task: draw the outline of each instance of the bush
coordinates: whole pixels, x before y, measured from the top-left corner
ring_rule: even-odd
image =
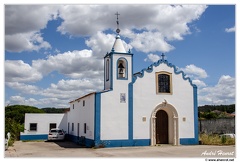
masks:
[[[199,138],[202,144],[205,145],[235,145],[235,139],[233,138],[226,138],[225,136],[221,137],[219,135],[215,134],[208,135],[206,134],[200,134],[200,138]]]

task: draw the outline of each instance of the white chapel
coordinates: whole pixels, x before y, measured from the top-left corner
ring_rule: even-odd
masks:
[[[119,27],[116,31],[116,37],[111,50],[104,56],[104,89],[99,92],[94,92],[75,99],[70,102],[70,111],[64,114],[48,114],[45,118],[43,114],[27,114],[25,116],[25,131],[21,133],[20,139],[31,139],[46,138],[50,125],[55,122],[57,127],[65,130],[69,139],[75,142],[84,139],[83,143],[90,147],[102,145],[106,147],[139,146],[145,146],[162,144],[183,145],[187,145],[198,144],[198,115],[197,92],[197,88],[188,77],[187,78],[183,71],[178,71],[175,65],[168,62],[163,55],[161,59],[140,71],[135,73],[133,71],[133,55],[130,50],[127,51],[124,47],[120,35]],[[37,123],[39,128],[33,133],[30,129],[31,123]],[[51,116],[55,115],[53,119]]]

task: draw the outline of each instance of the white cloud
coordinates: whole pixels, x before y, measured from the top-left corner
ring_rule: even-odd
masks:
[[[157,62],[160,58],[161,57],[155,54],[148,54],[148,58],[144,59],[144,61],[146,61]]]
[[[209,104],[218,104],[216,105],[223,104],[231,104],[235,103],[235,78],[232,77],[228,75],[224,75],[222,76],[221,76],[218,82],[215,86],[211,87],[206,87],[200,90],[199,91],[199,103],[200,105]]]
[[[231,32],[235,32],[235,26],[230,28],[225,28],[225,32],[230,33]]]
[[[174,49],[174,47],[166,42],[164,39],[164,38],[160,32],[142,32],[144,33],[135,34],[131,34],[134,36],[131,38],[130,45],[133,46],[137,51],[141,51],[146,53],[151,52],[155,52],[159,51],[164,52],[169,52],[169,51]]]
[[[39,94],[40,90],[37,86],[27,84],[23,83],[15,82],[6,82],[5,84],[9,87],[16,90],[20,91],[22,93],[28,94],[32,94],[34,95]]]
[[[53,84],[53,82],[50,87],[46,89],[41,92],[41,95],[46,97],[62,99],[67,99],[71,100],[75,98],[77,98],[88,93],[98,91],[103,89],[103,81],[99,79],[80,79],[76,80],[60,80],[57,84]]]
[[[138,50],[146,53],[159,51],[163,52],[167,52],[175,48],[169,44],[169,41],[178,40],[183,40],[184,35],[190,34],[191,32],[188,25],[192,22],[200,18],[200,17],[207,7],[204,5],[6,5],[6,13],[5,11],[6,22],[5,26],[6,30],[6,50],[13,52],[18,52],[36,50],[44,48],[46,49],[52,47],[49,43],[45,41],[41,35],[37,37],[43,39],[37,41],[31,37],[38,35],[40,29],[44,29],[49,21],[60,18],[64,21],[56,29],[62,34],[66,34],[70,36],[93,36],[99,31],[116,30],[116,18],[114,15],[117,10],[120,14],[119,20],[120,22],[121,35],[130,37],[130,45]],[[127,29],[131,31],[132,35],[128,35]],[[89,44],[90,48],[92,43],[89,39]]]
[[[51,48],[51,45],[47,42],[43,40],[43,38],[39,32],[40,30],[45,28],[49,20],[53,20],[57,18],[58,10],[58,6],[50,5],[5,5],[5,46],[6,50],[12,52],[33,51],[33,50],[37,51],[42,48],[46,49]]]
[[[31,32],[29,33],[22,33],[11,35],[6,35],[5,38],[5,47],[7,51],[12,52],[32,51],[38,51],[41,49],[47,49],[51,48],[51,45],[47,42],[43,40],[43,38],[40,33],[35,33]]]
[[[32,98],[28,99],[24,97],[18,96],[11,96],[9,100],[5,102],[7,103],[5,104],[20,104],[33,105],[41,107],[50,107],[48,106],[57,107],[69,107],[68,102],[79,97],[89,93],[99,91],[103,89],[103,80],[99,79],[75,79],[65,80],[61,79],[57,84],[51,83],[49,87],[45,89],[41,89],[37,86],[14,82],[6,83],[7,86],[11,88],[20,92],[20,94],[28,94],[37,96],[41,96],[44,97],[37,100]]]
[[[114,34],[106,34],[100,31],[95,34],[93,34],[90,38],[85,41],[86,45],[92,49],[92,51],[93,55],[100,59],[103,59],[107,52],[110,52],[113,46],[115,39],[116,35]],[[126,42],[122,40],[124,46],[126,50],[130,48],[131,48]]]
[[[8,82],[34,82],[38,81],[43,78],[42,77],[41,73],[39,73],[36,69],[32,68],[29,64],[25,63],[21,60],[6,60],[5,63],[5,81]]]
[[[53,71],[57,71],[60,73],[72,78],[82,78],[80,77],[89,78],[99,78],[103,73],[103,58],[99,59],[93,55],[91,50],[86,50],[78,51],[77,50],[70,52],[66,52],[62,54],[56,54],[58,55],[49,56],[46,60],[40,59],[42,60],[33,60],[32,63],[33,68],[37,69],[37,70],[46,75]]]
[[[192,80],[193,84],[194,84],[199,88],[206,87],[207,86],[203,81],[196,79],[197,80]]]
[[[114,14],[116,10],[120,13],[120,17],[119,17],[121,33],[120,34],[129,38],[132,46],[138,50],[144,52],[154,52],[158,51],[167,52],[175,48],[166,41],[179,40],[183,40],[183,36],[191,33],[188,24],[200,18],[201,14],[208,8],[204,5],[133,5],[93,5],[85,6],[87,5],[66,5],[60,9],[59,15],[63,20],[62,24],[58,27],[58,31],[64,34],[68,34],[72,36],[90,36],[99,31],[104,31],[110,29],[115,31],[116,27],[115,21],[117,20]]]
[[[26,99],[25,97],[17,96],[11,96],[9,100],[7,102],[6,100],[6,105],[24,105],[35,106],[41,103],[37,100],[33,98]]]
[[[192,79],[207,78],[208,76],[205,70],[192,64],[188,65],[184,68],[181,68],[181,70],[183,70],[187,75],[188,76]]]

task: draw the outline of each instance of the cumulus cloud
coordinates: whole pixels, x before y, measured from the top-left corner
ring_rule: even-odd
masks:
[[[142,32],[144,33],[134,34],[135,35],[131,38],[130,45],[132,45],[137,51],[141,51],[146,53],[151,52],[155,52],[160,51],[165,52],[169,52],[169,51],[174,49],[174,47],[166,42],[164,39],[163,35],[159,32]]]
[[[116,35],[114,34],[106,34],[100,31],[96,32],[98,33],[92,35],[90,38],[85,41],[86,45],[92,49],[93,53],[93,55],[100,59],[103,59],[107,52],[110,52],[113,46],[115,39]],[[123,45],[127,52],[130,49],[132,49],[132,46],[128,44],[123,40],[122,41]]]
[[[19,96],[11,96],[9,100],[7,101],[6,102],[7,106],[8,104],[11,105],[18,105],[16,104],[21,105],[26,105],[35,106],[41,103],[37,100],[33,98],[26,99],[25,97]]]
[[[82,95],[89,94],[87,93],[98,91],[103,89],[103,81],[99,79],[90,79],[92,80],[84,79],[80,79],[76,80],[60,80],[57,84],[53,84],[53,82],[50,87],[42,91],[41,94],[42,95],[46,97],[56,98],[61,99],[67,99],[72,100],[72,99],[80,97]]]
[[[225,28],[225,32],[230,33],[231,32],[235,32],[235,26],[230,28]]]
[[[51,45],[47,42],[43,40],[43,38],[39,32],[40,30],[45,28],[49,20],[53,20],[57,18],[58,10],[58,6],[50,5],[5,5],[5,46],[6,50],[12,52],[33,51],[33,50],[37,51],[42,48],[47,49],[51,47]]]
[[[32,51],[38,51],[41,49],[47,49],[51,48],[51,45],[47,42],[43,40],[43,38],[40,33],[35,33],[31,32],[29,33],[20,33],[12,35],[6,35],[5,38],[5,47],[7,51],[12,52]]]
[[[188,65],[184,68],[181,68],[181,70],[183,70],[188,76],[189,77],[192,79],[207,78],[208,76],[205,70],[192,64]]]
[[[146,53],[159,51],[163,52],[167,52],[175,48],[169,44],[169,41],[178,40],[184,40],[183,36],[191,33],[190,27],[187,25],[199,18],[206,9],[208,7],[204,5],[33,5],[6,5],[5,15],[6,17],[5,27],[6,31],[6,50],[13,52],[20,52],[25,50],[29,51],[50,48],[51,46],[48,42],[44,41],[43,37],[37,36],[43,40],[37,41],[31,37],[37,35],[40,31],[40,30],[45,28],[48,22],[59,18],[63,20],[56,30],[63,34],[76,37],[81,36],[87,36],[91,37],[96,34],[99,31],[104,31],[111,30],[115,31],[116,27],[116,18],[114,15],[116,12],[116,8],[120,15],[119,19],[120,23],[121,34],[129,39],[130,45],[138,50]],[[87,44],[91,46],[92,42],[90,39]],[[40,14],[42,18],[38,18]],[[131,33],[127,32],[128,29]]]
[[[38,100],[31,98],[28,99],[24,97],[18,96],[11,96],[9,100],[5,102],[7,103],[5,104],[20,104],[33,105],[43,107],[50,107],[48,106],[57,107],[68,107],[68,102],[79,97],[89,93],[99,91],[103,89],[103,80],[99,79],[71,79],[67,80],[61,79],[57,84],[51,83],[49,87],[45,89],[42,89],[36,86],[20,83],[15,82],[7,83],[5,84],[15,90],[17,90],[22,94],[26,94],[40,96]]]
[[[5,81],[8,82],[35,82],[40,80],[41,78],[42,80],[42,74],[37,71],[36,69],[32,68],[29,64],[25,63],[21,60],[6,60],[5,63]]]
[[[9,87],[12,87],[10,88],[20,91],[21,93],[30,94],[36,95],[39,94],[40,90],[37,86],[32,85],[23,83],[15,82],[8,82],[4,83]]]
[[[94,56],[93,55],[91,50],[82,50],[80,51],[76,50],[71,52],[70,51],[60,54],[55,55],[51,55],[45,60],[46,59],[33,60],[32,64],[33,68],[34,68],[46,75],[53,71],[57,71],[60,73],[72,78],[80,78],[84,76],[86,78],[97,78],[103,75],[103,59],[99,59]]]
[[[160,56],[156,54],[148,54],[148,57],[145,59],[143,60],[146,61],[157,62],[160,58]]]
[[[199,103],[200,105],[207,104],[218,104],[216,105],[223,104],[230,104],[235,103],[235,78],[232,77],[228,75],[222,75],[216,85],[211,87],[211,86],[203,88],[204,89],[199,90]]]
[[[207,86],[203,81],[196,79],[197,80],[192,80],[193,84],[194,84],[199,88],[206,87]]]
[[[120,34],[129,38],[130,38],[130,45],[142,52],[153,52],[158,51],[167,52],[175,48],[166,41],[179,40],[183,40],[183,36],[191,33],[188,24],[200,18],[201,14],[208,8],[204,5],[99,5],[101,6],[93,5],[88,6],[84,5],[66,5],[59,10],[59,15],[63,20],[62,24],[58,28],[59,32],[73,36],[90,36],[99,31],[104,31],[110,29],[115,31],[116,27],[114,14],[117,10],[120,14],[119,21],[120,19],[120,28],[122,32]]]

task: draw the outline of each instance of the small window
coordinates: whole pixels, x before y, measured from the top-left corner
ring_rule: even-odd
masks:
[[[74,131],[74,123],[72,123],[72,131]]]
[[[110,80],[109,79],[109,59],[107,59],[106,62],[106,81]]]
[[[49,126],[49,130],[54,129],[52,128],[56,128],[57,124],[55,123],[50,123]]]
[[[165,72],[159,72],[161,73],[156,73],[156,89],[157,93],[167,93],[165,94],[169,93],[172,94],[172,88],[171,73]]]
[[[30,131],[37,131],[37,123],[30,123]]]
[[[86,135],[87,126],[85,122],[84,125],[84,132]]]
[[[83,100],[83,108],[85,105],[85,100]]]

